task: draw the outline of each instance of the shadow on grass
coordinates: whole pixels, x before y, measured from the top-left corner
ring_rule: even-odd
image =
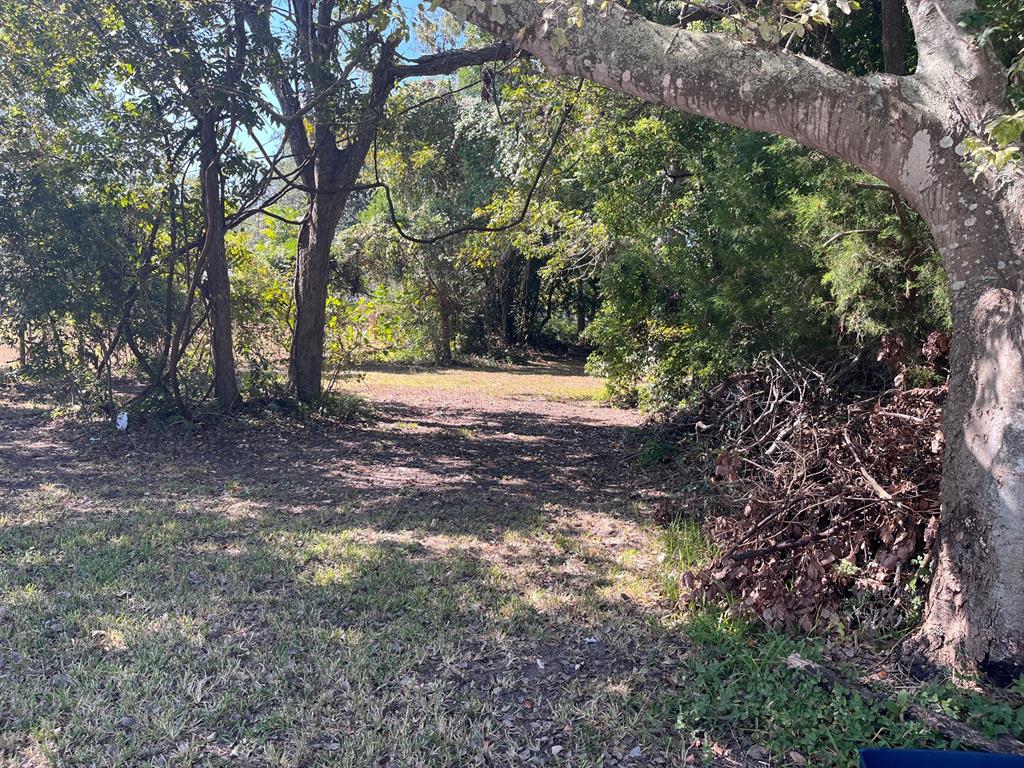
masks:
[[[276,511],[332,516],[392,530],[425,530],[493,539],[512,529],[527,531],[544,521],[546,511],[566,503],[617,515],[633,515],[629,501],[635,486],[619,450],[632,430],[581,415],[569,420],[526,411],[420,407],[393,403],[381,406],[378,420],[348,425],[276,418],[255,422],[240,422],[190,435],[137,432],[121,435],[102,425],[68,432],[44,444],[15,430],[0,433],[0,465],[9,469],[0,487],[10,495],[45,484],[103,503],[135,499],[145,493],[180,499],[195,496],[200,504],[248,504],[251,512]]]
[[[685,765],[694,735],[707,763],[756,766],[745,747],[764,744],[774,761],[796,749],[811,764],[855,765],[855,747],[863,743],[921,745],[933,738],[902,722],[900,711],[886,712],[794,678],[782,662],[792,649],[813,656],[814,647],[715,617],[700,616],[672,625],[658,591],[659,569],[631,565],[630,547],[654,547],[637,520],[634,481],[620,454],[630,430],[585,413],[382,404],[378,420],[348,426],[313,420],[238,421],[190,435],[131,432],[123,436],[98,427],[43,430],[31,412],[0,416],[0,727],[0,758],[16,764],[92,765]]]
[[[670,765],[680,748],[672,727],[671,684],[661,666],[673,644],[642,609],[601,595],[611,563],[593,562],[594,575],[573,585],[561,610],[549,610],[509,572],[457,545],[441,552],[410,538],[395,541],[329,518],[264,511],[244,518],[184,510],[163,500],[141,501],[123,509],[82,510],[70,495],[42,498],[21,523],[6,524],[0,546],[0,588],[5,616],[0,633],[0,755],[70,764],[438,765],[551,763],[589,765],[620,752],[626,764],[651,764],[656,755]]]

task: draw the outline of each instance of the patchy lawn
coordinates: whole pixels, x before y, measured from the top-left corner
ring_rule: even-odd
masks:
[[[512,367],[501,369],[457,368],[402,368],[375,370],[360,373],[357,381],[347,382],[342,387],[376,398],[396,392],[407,392],[411,390],[428,395],[461,394],[472,393],[496,398],[562,401],[601,401],[605,396],[605,381],[600,378],[584,375],[580,366],[569,363],[544,362],[530,367]]]
[[[105,425],[61,426],[16,398],[3,403],[0,446],[0,756],[17,765],[469,765],[474,764],[669,765],[686,759],[671,700],[685,646],[660,620],[656,531],[641,521],[615,452],[637,415],[608,408],[549,400],[519,401],[539,380],[544,397],[599,390],[601,382],[576,376],[459,372],[448,374],[372,374],[357,387],[400,392],[378,400],[378,419],[350,426],[268,417],[190,434],[115,433]]]
[[[567,766],[772,765],[825,758],[833,765],[855,765],[855,747],[867,741],[919,744],[932,738],[894,713],[858,708],[854,699],[795,684],[779,661],[794,648],[813,655],[815,649],[707,616],[695,622],[677,614],[675,574],[704,555],[699,532],[650,525],[635,470],[624,463],[624,445],[640,417],[565,393],[598,392],[602,382],[563,372],[376,373],[346,385],[374,399],[377,418],[348,425],[265,413],[194,432],[113,431],[108,424],[64,425],[51,421],[42,405],[11,389],[0,402],[0,765],[301,766]]]

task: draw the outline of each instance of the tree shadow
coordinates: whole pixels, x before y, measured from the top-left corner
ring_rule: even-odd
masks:
[[[245,516],[203,511],[157,496],[147,502],[82,508],[74,495],[43,502],[35,520],[7,526],[0,545],[6,623],[2,631],[0,753],[26,755],[35,743],[64,762],[172,765],[186,762],[266,764],[268,748],[302,765],[367,765],[566,764],[591,765],[619,753],[623,765],[673,764],[683,746],[673,728],[671,659],[686,650],[658,625],[648,608],[612,596],[606,575],[616,565],[592,554],[583,571],[557,588],[572,598],[550,606],[469,542],[455,540],[445,549],[413,536],[397,539],[369,534],[361,521],[261,508]]]
[[[676,725],[680,689],[687,684],[689,647],[682,635],[666,626],[652,571],[633,564],[645,542],[636,495],[640,481],[622,456],[636,429],[607,419],[597,409],[533,407],[486,401],[482,404],[385,402],[371,421],[343,425],[324,419],[242,418],[194,433],[131,431],[122,435],[101,424],[46,428],[44,449],[38,422],[0,419],[0,459],[19,469],[0,483],[0,745],[0,755],[52,755],[65,764],[538,765],[685,765],[690,744]],[[716,765],[739,765],[748,761],[739,750],[716,758]]]

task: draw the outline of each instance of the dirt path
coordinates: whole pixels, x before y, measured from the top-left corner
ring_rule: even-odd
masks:
[[[272,412],[196,433],[113,432],[109,425],[58,426],[18,395],[0,403],[0,613],[0,725],[0,757],[16,764],[235,765],[685,765],[691,746],[676,727],[672,693],[680,684],[684,644],[663,620],[670,609],[661,592],[658,530],[647,522],[624,462],[623,446],[640,417],[594,401],[599,384],[571,369],[512,372],[372,373],[345,386],[373,400],[377,418],[354,424],[285,418]]]

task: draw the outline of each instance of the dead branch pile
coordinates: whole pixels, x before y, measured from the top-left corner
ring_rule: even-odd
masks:
[[[941,438],[939,418],[946,387],[892,390],[868,397],[850,396],[849,369],[818,370],[794,361],[773,359],[761,368],[728,380],[707,395],[700,407],[676,421],[677,429],[692,430],[717,448],[707,456],[709,481],[721,494],[722,502],[704,522],[720,553],[709,568],[688,578],[692,597],[725,601],[730,594],[772,626],[809,631],[817,624],[838,620],[840,604],[853,593],[900,595],[914,571],[925,564],[938,527]]]

